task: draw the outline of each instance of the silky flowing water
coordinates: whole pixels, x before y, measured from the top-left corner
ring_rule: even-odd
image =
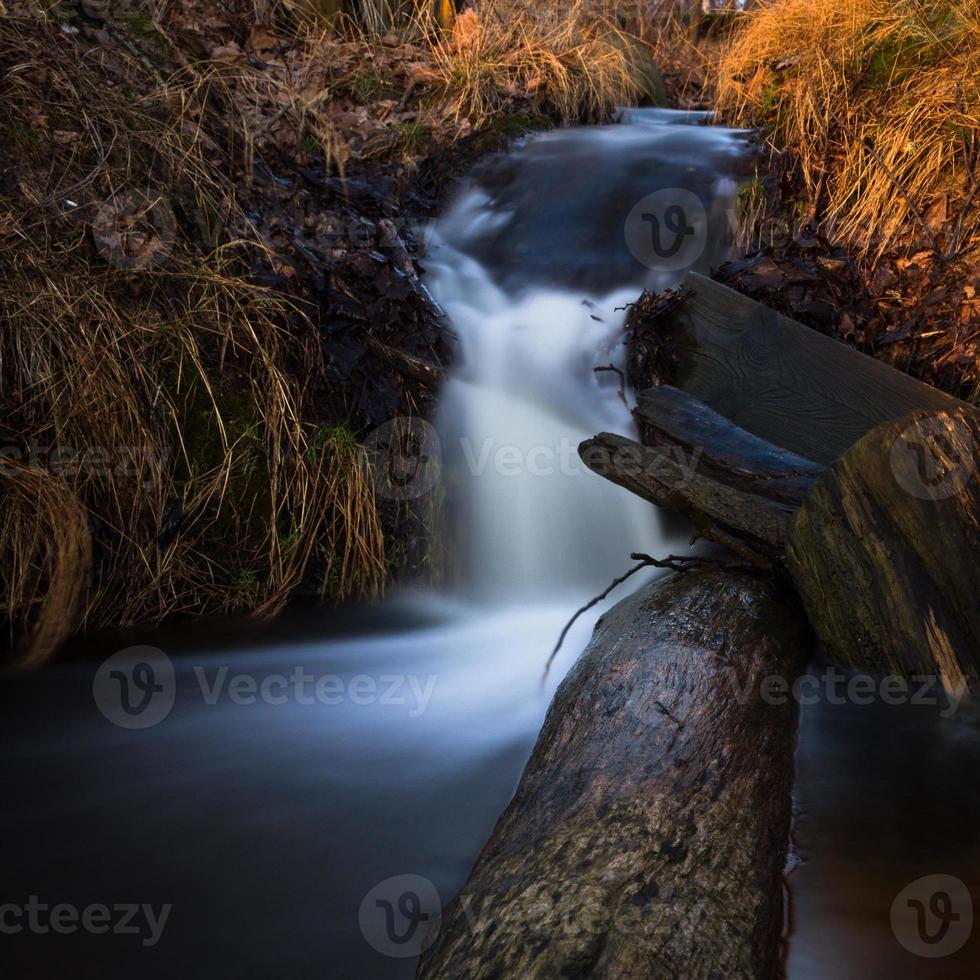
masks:
[[[633,432],[620,387],[624,307],[642,288],[674,286],[689,268],[709,272],[731,249],[730,214],[748,153],[744,134],[711,126],[698,115],[643,109],[617,125],[547,133],[481,165],[431,230],[426,278],[460,342],[434,427],[412,434],[427,451],[426,467],[398,491],[404,496],[440,494],[454,573],[443,591],[397,593],[382,603],[341,610],[299,609],[264,627],[223,624],[135,631],[91,640],[71,661],[0,684],[5,745],[0,757],[5,855],[0,902],[171,906],[162,931],[0,934],[8,975],[114,977],[409,978],[421,935],[460,886],[515,787],[557,683],[585,644],[601,605],[578,621],[544,684],[542,667],[564,623],[575,609],[630,565],[630,551],[662,553],[684,549],[687,535],[640,500],[582,469],[574,447],[597,430]],[[803,709],[797,849],[804,862],[791,876],[794,917],[789,964],[792,979],[969,975],[927,971],[946,961],[916,958],[895,939],[888,922],[892,893],[932,869],[977,880],[977,748],[969,729],[900,711],[841,709],[825,703]],[[100,661],[135,644],[159,649],[138,654],[167,678],[161,717],[143,728],[110,700],[123,696]]]

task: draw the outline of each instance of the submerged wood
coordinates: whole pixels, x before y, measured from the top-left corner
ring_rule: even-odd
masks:
[[[670,380],[738,426],[774,444],[823,464],[829,464],[874,427],[922,409],[953,410],[963,403],[704,276],[691,272],[682,283],[686,298],[672,309],[663,330],[673,347],[679,366]]]
[[[602,433],[582,443],[578,450],[585,464],[601,475],[656,504],[667,507],[688,516],[699,530],[715,527],[746,541],[753,550],[772,556],[781,555],[796,511],[824,467],[781,449],[741,429],[684,392],[665,385],[641,393],[636,412],[646,446],[614,434]]]
[[[601,617],[589,647],[560,686],[515,797],[499,821],[459,897],[446,910],[439,933],[421,960],[419,978],[660,978],[765,980],[776,975],[783,919],[782,876],[788,838],[797,710],[792,698],[760,697],[767,675],[794,676],[807,654],[801,616],[758,577],[688,573],[646,586]]]
[[[876,428],[836,462],[815,485],[796,518],[787,548],[788,567],[815,631],[835,659],[870,671],[938,674],[949,691],[980,690],[980,473],[980,414],[968,409],[920,414]]]

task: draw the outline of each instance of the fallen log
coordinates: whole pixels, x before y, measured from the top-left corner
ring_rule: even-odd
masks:
[[[980,443],[980,414],[966,408],[947,412],[919,413],[873,430],[829,468],[809,493],[793,525],[787,547],[788,568],[817,635],[837,661],[880,673],[938,673],[948,691],[980,690],[980,477],[977,472]]]
[[[646,446],[615,434],[601,433],[579,445],[579,455],[590,469],[657,505],[667,507],[688,517],[701,533],[719,528],[723,534],[744,542],[754,552],[772,557],[782,555],[794,515],[823,467],[747,433],[689,395],[666,385],[641,393],[636,412]]]
[[[738,426],[770,442],[819,463],[829,464],[874,427],[919,410],[953,410],[963,403],[708,278],[691,272],[682,282],[683,301],[672,305],[655,329],[671,347],[677,364],[668,381],[699,399]]]
[[[644,445],[659,447],[681,447],[700,471],[716,474],[730,485],[798,506],[825,466],[773,444],[742,429],[690,394],[665,384],[639,392],[634,412]]]
[[[590,645],[559,688],[518,789],[461,892],[445,912],[439,933],[420,961],[419,978],[659,978],[765,980],[776,975],[783,918],[782,877],[788,839],[797,706],[791,697],[762,698],[767,675],[794,676],[807,653],[801,616],[755,576],[689,573],[651,584],[624,600],[600,619]]]

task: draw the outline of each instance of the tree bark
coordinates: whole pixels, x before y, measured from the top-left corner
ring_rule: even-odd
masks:
[[[752,550],[770,556],[781,557],[794,515],[824,467],[770,444],[736,426],[690,395],[665,385],[642,392],[636,412],[646,447],[619,435],[604,433],[582,443],[578,450],[585,464],[601,475],[656,504],[685,514],[699,530],[715,527],[746,542]]]
[[[672,351],[673,369],[665,379],[701,400],[737,426],[783,448],[825,465],[832,462],[874,427],[918,410],[953,410],[963,403],[785,316],[721,284],[691,272],[682,283],[682,301],[668,306],[666,311],[645,319],[641,303],[630,319],[635,341],[646,332],[654,333],[657,344]]]
[[[769,674],[794,675],[805,659],[802,617],[756,577],[691,573],[653,583],[617,605],[599,620],[591,644],[560,687],[515,796],[420,964],[419,978],[621,978],[765,980],[777,974],[782,916],[782,876],[788,837],[797,709],[791,698],[760,698],[764,678]]]
[[[980,415],[968,408],[949,412],[924,412],[877,427],[840,458],[815,485],[794,522],[787,550],[788,567],[815,631],[835,659],[868,671],[939,674],[947,691],[980,690],[980,477],[977,472],[980,437]]]

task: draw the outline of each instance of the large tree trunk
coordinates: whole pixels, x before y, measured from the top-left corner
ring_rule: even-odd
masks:
[[[977,472],[980,447],[980,414],[966,407],[948,412],[926,412],[880,426],[868,434],[829,468],[807,497],[793,525],[787,550],[788,567],[817,635],[838,661],[872,671],[938,675],[948,691],[980,690],[980,476]]]
[[[767,441],[822,464],[829,464],[875,426],[919,410],[954,410],[963,403],[764,306],[730,288],[692,272],[682,282],[682,301],[655,315],[645,316],[642,299],[630,315],[634,344],[651,332],[650,342],[670,350],[674,364],[666,380],[699,399],[739,427]]]
[[[425,978],[621,978],[765,980],[777,973],[783,913],[782,876],[788,837],[797,709],[792,697],[760,697],[767,675],[794,676],[807,651],[800,615],[756,577],[688,573],[641,589],[601,617],[590,645],[560,687],[519,787],[460,895],[446,911],[439,934],[423,956],[418,975]]]

